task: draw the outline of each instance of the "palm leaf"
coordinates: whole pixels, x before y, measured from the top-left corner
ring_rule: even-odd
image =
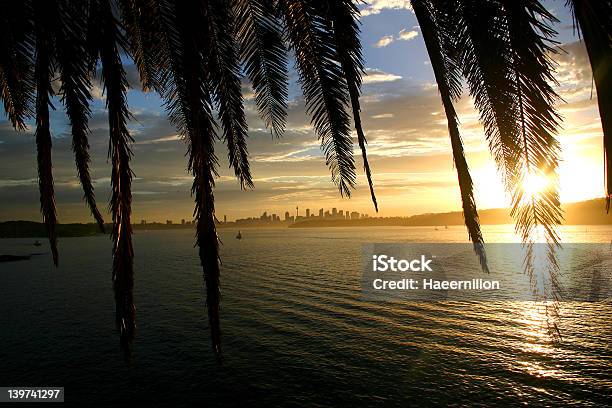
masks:
[[[295,53],[303,92],[306,100],[307,111],[311,114],[314,127],[321,141],[326,157],[326,163],[330,168],[333,182],[337,184],[341,195],[349,196],[355,183],[355,170],[350,129],[350,117],[348,111],[349,98],[346,79],[341,67],[332,32],[325,27],[325,15],[314,0],[280,0],[279,4],[283,14],[289,41]]]
[[[457,114],[453,102],[453,96],[459,94],[461,89],[460,72],[450,56],[445,54],[444,40],[441,36],[442,31],[434,15],[436,11],[434,2],[423,0],[412,0],[413,9],[421,30],[430,59],[446,115],[454,161],[457,172],[462,201],[464,219],[470,239],[473,243],[475,252],[479,258],[480,264],[484,271],[488,272],[487,260],[473,190],[473,184],[463,149],[463,145],[459,131]],[[444,19],[443,9],[439,7],[437,19],[439,21]]]
[[[522,167],[522,179],[515,188],[511,213],[517,220],[516,229],[528,246],[533,246],[541,234],[547,243],[547,275],[550,285],[545,286],[543,296],[554,299],[552,312],[556,315],[559,287],[557,280],[558,267],[555,254],[560,239],[555,227],[561,223],[562,214],[558,189],[557,171],[560,151],[560,146],[555,136],[560,119],[554,108],[554,104],[559,98],[551,86],[555,81],[553,75],[554,66],[550,56],[555,52],[550,39],[555,33],[549,24],[557,20],[537,0],[501,0],[508,26],[509,42],[511,48],[517,108],[517,121],[520,125],[520,135],[523,144]],[[540,177],[548,182],[543,191],[525,192],[525,188],[533,177]],[[532,248],[528,248],[526,269],[534,283],[535,270]]]
[[[506,29],[500,5],[492,0],[470,0],[462,1],[454,0],[450,7],[455,8],[455,16],[446,20],[447,25],[442,29],[455,34],[457,51],[454,55],[458,60],[457,64],[461,66],[476,107],[480,113],[480,119],[484,126],[486,138],[493,156],[502,175],[506,188],[511,191],[520,173],[520,159],[522,151],[516,119],[514,99],[514,86],[510,78],[511,68],[509,47],[505,35]]]
[[[54,33],[50,24],[56,21],[57,11],[51,2],[36,2],[34,6],[34,15],[36,40],[35,44],[36,50],[35,70],[34,74],[36,86],[36,129],[35,134],[37,149],[38,179],[41,209],[49,240],[54,264],[58,266],[57,236],[56,232],[57,220],[55,201],[51,154],[52,144],[49,115],[50,97],[53,93],[51,86],[51,80],[54,69],[53,57],[54,41]]]
[[[34,58],[33,51],[36,47],[33,32],[32,10],[29,2],[2,1],[0,5],[2,12],[0,16],[0,97],[7,115],[13,126],[20,131],[26,129],[25,120],[34,116],[33,105],[35,91],[34,72]]]
[[[210,89],[214,91],[214,98],[219,111],[220,121],[223,128],[223,136],[228,148],[228,156],[230,167],[234,167],[234,172],[240,183],[241,188],[252,188],[253,184],[249,166],[247,145],[248,131],[244,110],[239,69],[238,47],[234,39],[235,25],[233,12],[228,1],[222,0],[210,0],[208,4],[208,10],[206,14],[210,31],[210,42],[206,48],[209,52],[208,58],[211,83]]]
[[[78,5],[74,4],[69,5],[61,3],[60,8],[60,28],[57,38],[57,58],[60,72],[61,86],[60,93],[69,118],[72,132],[72,146],[75,156],[75,161],[80,182],[84,192],[84,199],[87,203],[93,216],[102,232],[104,232],[104,221],[100,212],[97,207],[94,190],[89,171],[90,159],[88,137],[89,132],[88,121],[91,111],[89,106],[91,83],[91,73],[88,61],[88,51],[86,39],[82,33],[87,31],[87,21],[88,11],[84,3]]]
[[[165,72],[161,76],[164,80],[160,85],[160,90],[165,99],[170,119],[186,139],[188,146],[188,167],[194,178],[192,190],[195,200],[196,239],[206,287],[206,301],[213,348],[219,357],[221,352],[220,309],[220,285],[219,244],[216,230],[213,188],[218,164],[214,151],[214,142],[216,137],[214,120],[212,116],[211,97],[208,87],[210,80],[207,67],[208,63],[203,57],[208,53],[202,52],[210,41],[207,37],[210,32],[203,11],[195,1],[172,3],[168,1],[160,1],[160,14],[164,32],[163,51]]]
[[[370,191],[372,201],[378,213],[378,206],[374,190],[371,172],[367,156],[366,146],[367,142],[362,126],[361,120],[359,99],[361,82],[361,77],[364,72],[363,59],[359,37],[360,31],[358,20],[360,12],[352,0],[334,0],[326,2],[321,7],[328,12],[329,28],[334,34],[335,42],[340,62],[345,75],[352,108],[354,125],[357,133],[358,142],[362,155],[364,168]]]
[[[612,0],[569,0],[568,3],[572,8],[576,27],[578,26],[584,40],[592,69],[594,82],[596,86],[599,110],[602,124],[603,134],[604,158],[606,190],[606,208],[609,213],[612,196]]]
[[[102,67],[101,74],[105,89],[110,131],[109,154],[112,165],[111,179],[112,193],[110,202],[113,224],[111,236],[113,241],[113,271],[112,276],[116,307],[116,322],[120,331],[122,343],[125,347],[132,340],[136,327],[133,295],[134,277],[133,260],[134,254],[132,242],[131,207],[132,196],[131,185],[133,174],[130,166],[132,138],[127,127],[127,122],[130,117],[126,96],[128,85],[121,61],[121,46],[125,42],[113,13],[113,6],[110,0],[96,0],[97,12],[91,15],[99,20],[97,31],[99,56]]]
[[[237,22],[237,37],[240,44],[240,52],[246,74],[252,82],[257,108],[267,127],[277,136],[283,135],[286,123],[288,90],[287,52],[283,39],[282,26],[278,20],[277,12],[273,0],[235,0],[234,5]]]
[[[491,150],[504,177],[506,189],[513,194],[511,214],[515,219],[517,232],[527,247],[526,271],[534,283],[533,244],[543,238],[548,244],[548,249],[546,273],[550,282],[556,282],[557,265],[554,251],[560,240],[555,228],[561,223],[562,216],[557,188],[557,171],[560,146],[554,135],[558,126],[559,118],[553,106],[558,97],[551,88],[553,66],[549,54],[553,51],[549,38],[554,33],[549,24],[552,17],[537,1],[468,0],[454,3],[459,11],[459,25],[456,21],[453,26],[458,27],[459,58],[476,104],[480,111]],[[547,189],[540,192],[527,192],[525,188],[533,178],[539,176],[548,181]]]
[[[160,62],[164,60],[163,54],[163,42],[160,31],[161,24],[159,12],[159,7],[156,0],[118,0],[119,6],[121,12],[122,22],[125,29],[130,48],[130,53],[138,70],[143,91],[147,92],[151,89],[159,89],[160,74],[162,67],[159,66]]]

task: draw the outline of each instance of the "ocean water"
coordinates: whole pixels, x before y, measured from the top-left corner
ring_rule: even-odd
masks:
[[[0,264],[0,386],[64,386],[66,403],[85,407],[91,401],[108,405],[131,401],[153,405],[188,406],[297,407],[398,407],[440,405],[503,406],[601,406],[612,397],[612,302],[561,302],[562,341],[556,343],[547,333],[543,311],[531,301],[442,302],[368,301],[361,294],[361,249],[363,243],[408,242],[465,242],[465,228],[389,227],[265,230],[243,230],[243,241],[235,240],[235,230],[220,230],[222,244],[222,314],[223,364],[218,364],[212,352],[205,316],[201,271],[191,231],[140,231],[134,236],[136,277],[135,296],[138,326],[131,362],[124,362],[114,326],[114,306],[111,282],[111,244],[106,236],[60,239],[60,268],[53,268],[46,247],[32,248],[32,239],[0,239],[0,253],[24,254],[42,252],[28,261]],[[565,227],[562,232],[564,242],[611,242],[611,227]],[[513,242],[511,226],[485,226],[485,238],[492,242]]]

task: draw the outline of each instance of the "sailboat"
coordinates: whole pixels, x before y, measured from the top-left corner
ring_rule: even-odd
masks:
[[[236,239],[241,240],[242,238],[241,231],[239,230],[237,235],[236,238]]]

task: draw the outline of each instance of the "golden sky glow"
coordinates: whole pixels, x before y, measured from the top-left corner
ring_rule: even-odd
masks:
[[[453,164],[445,117],[419,29],[406,1],[372,1],[362,19],[364,52],[366,67],[362,99],[362,117],[368,140],[368,150],[381,216],[404,216],[427,212],[457,211],[462,207]],[[258,215],[263,212],[283,214],[286,210],[332,208],[375,214],[363,173],[359,149],[355,142],[355,159],[359,184],[350,199],[342,198],[333,184],[317,139],[310,125],[295,76],[292,71],[287,132],[282,139],[273,139],[258,117],[249,85],[245,83],[245,103],[250,131],[249,149],[255,190],[241,192],[227,164],[225,148],[219,143],[220,173],[216,188],[217,216],[232,219]],[[573,35],[567,11],[552,9],[561,20],[558,28],[565,52],[558,55],[556,77],[560,84],[557,89],[564,101],[557,106],[564,120],[558,135],[562,148],[559,178],[562,203],[602,197],[604,182],[602,132],[597,107],[597,96],[591,88],[591,73],[584,47]],[[153,94],[144,94],[138,90],[136,70],[127,64],[128,81],[134,86],[127,97],[136,119],[130,127],[134,139],[134,220],[191,219],[193,202],[190,196],[191,178],[186,172],[185,145],[165,118],[161,100]],[[0,122],[0,219],[39,219],[36,176],[35,144],[32,130],[17,135],[5,120]],[[474,182],[477,205],[480,209],[508,206],[510,202],[489,153],[483,130],[468,94],[464,93],[457,105],[468,162]],[[65,113],[59,110],[52,113],[54,144],[54,173],[60,222],[85,221],[90,219],[76,178]],[[107,158],[108,128],[101,89],[97,86],[93,93],[96,99],[91,120],[92,174],[98,198],[102,203],[109,198],[109,169]]]

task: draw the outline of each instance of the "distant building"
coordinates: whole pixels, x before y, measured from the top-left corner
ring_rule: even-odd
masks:
[[[324,216],[324,209],[322,208],[320,209],[319,210],[319,218],[323,218]]]
[[[306,211],[306,218],[310,218],[310,209],[307,208]]]
[[[166,220],[166,224],[168,225],[172,225],[173,223],[173,221],[171,220]]]
[[[333,218],[334,216],[334,219],[337,215],[337,208],[333,207],[335,208],[332,208],[332,214],[331,214]]]
[[[224,215],[224,221],[222,222],[227,223],[227,217],[228,216]]]
[[[144,219],[142,219],[140,223],[140,224],[145,225],[147,224],[147,221]]]
[[[356,220],[359,219],[360,215],[360,213],[358,212],[352,211],[354,212],[351,212],[350,216],[352,220]]]
[[[185,225],[186,221],[185,223],[185,219],[181,219],[181,225]]]
[[[344,218],[344,211],[342,210],[340,210],[338,214],[339,214],[339,217]]]
[[[290,221],[290,214],[287,210],[285,213],[285,217],[284,220],[287,221],[285,222]]]
[[[331,215],[329,211],[325,211],[324,216],[324,218],[329,218]]]

